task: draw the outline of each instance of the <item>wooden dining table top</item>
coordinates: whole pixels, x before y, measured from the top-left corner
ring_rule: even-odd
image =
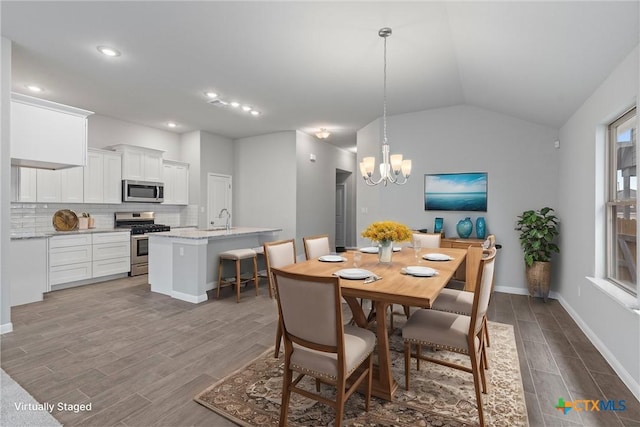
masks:
[[[346,260],[339,262],[326,262],[315,259],[305,261],[280,268],[286,271],[310,275],[325,276],[330,276],[342,269],[350,268],[358,268],[367,270],[382,278],[372,283],[365,283],[364,279],[355,280],[342,278],[341,283],[342,296],[363,298],[395,304],[401,304],[428,308],[447,284],[465,259],[467,253],[467,249],[445,248],[421,249],[420,258],[416,259],[413,247],[404,247],[399,251],[393,253],[391,264],[382,264],[378,262],[378,254],[361,253],[361,259],[357,267],[354,266],[353,260],[354,250],[338,254]],[[416,277],[403,273],[402,269],[408,266],[419,266],[430,267],[436,270],[437,274],[431,277]],[[430,261],[421,258],[427,253],[438,253],[448,255],[453,259],[447,261]]]

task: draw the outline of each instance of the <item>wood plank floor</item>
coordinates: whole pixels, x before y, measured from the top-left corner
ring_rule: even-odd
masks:
[[[251,287],[244,289],[239,305],[229,287],[223,290],[221,300],[214,299],[195,305],[150,292],[146,275],[54,292],[46,295],[45,301],[12,308],[13,333],[1,335],[1,367],[40,402],[92,403],[91,412],[53,412],[54,416],[65,426],[224,426],[233,424],[193,401],[194,395],[217,380],[238,369],[273,345],[276,317],[276,302],[269,299],[265,283],[260,284],[261,295],[257,298]],[[640,405],[631,394],[557,301],[544,302],[522,296],[495,293],[490,308],[490,319],[514,325],[529,416],[531,426],[640,426]],[[627,399],[627,410],[623,412],[578,413],[572,410],[565,416],[554,408],[559,396],[568,399]]]

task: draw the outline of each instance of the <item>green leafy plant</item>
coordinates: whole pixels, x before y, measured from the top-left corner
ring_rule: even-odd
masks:
[[[559,253],[561,249],[553,242],[558,233],[558,219],[554,214],[554,209],[547,207],[537,210],[528,210],[522,213],[518,218],[517,225],[515,229],[521,233],[519,239],[524,252],[524,258],[526,265],[530,267],[535,261],[548,262],[551,258],[553,252]]]

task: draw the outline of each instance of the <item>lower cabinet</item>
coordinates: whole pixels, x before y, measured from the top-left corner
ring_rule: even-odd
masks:
[[[54,236],[50,238],[49,247],[49,286],[59,285],[74,282],[96,279],[110,275],[130,272],[130,232],[107,232],[100,233],[75,234],[64,236]]]
[[[130,232],[115,232],[113,233],[98,233],[93,235],[93,249],[92,253],[93,275],[94,278],[115,274],[129,272],[130,270]]]
[[[92,272],[91,264],[92,256],[92,234],[74,234],[65,236],[54,236],[50,238],[49,245],[49,285],[52,286],[92,278]]]
[[[10,261],[10,307],[44,300],[43,295],[47,290],[47,240],[44,236],[43,238],[20,239],[11,240],[9,257]]]

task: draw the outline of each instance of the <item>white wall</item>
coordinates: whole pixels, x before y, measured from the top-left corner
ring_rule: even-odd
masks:
[[[471,237],[475,237],[475,218],[485,216],[488,232],[496,235],[497,242],[502,245],[496,265],[496,287],[520,293],[527,293],[523,259],[515,226],[516,216],[525,210],[558,205],[557,193],[559,154],[553,143],[557,138],[557,130],[472,106],[456,106],[388,117],[387,132],[392,153],[401,153],[412,160],[412,176],[405,186],[367,187],[362,180],[358,180],[357,229],[361,231],[371,222],[387,219],[400,221],[413,228],[433,228],[435,217],[443,217],[446,237],[457,237],[455,225],[459,220],[469,216],[474,222],[474,231]],[[424,173],[488,172],[488,212],[449,212],[424,210]],[[363,157],[375,155],[378,163],[381,158],[380,120],[376,120],[358,132],[358,163]],[[552,289],[558,287],[557,280],[553,280]],[[362,214],[362,208],[368,209],[368,214]]]
[[[95,148],[102,148],[113,145],[124,144],[156,149],[165,151],[163,157],[167,159],[182,161],[180,147],[180,135],[172,132],[157,129],[120,120],[97,114],[89,116],[88,123],[88,146]]]
[[[279,239],[296,238],[296,131],[288,131],[234,140],[233,146],[234,151],[233,202],[234,224],[245,226],[268,227],[282,228]],[[299,253],[302,248],[297,248]]]
[[[11,185],[10,172],[11,168],[10,151],[10,102],[11,80],[11,40],[1,37],[0,88],[0,127],[1,131],[0,154],[0,273],[0,333],[10,332],[12,328],[11,317],[9,260],[10,228],[10,213]]]
[[[208,197],[208,173],[215,173],[234,176],[234,156],[233,141],[228,138],[202,131],[200,141],[200,195],[201,207],[205,207],[204,212],[200,208],[199,225],[202,228],[207,227],[207,214],[206,210]],[[236,219],[234,215],[233,224],[239,224]],[[232,181],[235,188],[235,176]],[[233,192],[235,199],[235,189]]]
[[[302,132],[296,132],[297,180],[297,214],[296,232],[298,240],[297,244],[302,246],[302,237],[320,234],[329,234],[331,245],[335,244],[335,213],[336,173],[337,169],[344,171],[351,172],[351,177],[347,179],[347,197],[351,199],[348,202],[348,215],[352,213],[355,200],[354,196],[355,154],[338,148]],[[347,236],[347,245],[355,245],[352,236]],[[310,154],[315,155],[316,161],[310,161]],[[352,224],[348,222],[347,227]]]
[[[625,382],[640,400],[640,315],[624,306],[586,276],[602,278],[604,274],[604,211],[602,207],[605,196],[604,180],[605,166],[605,137],[604,130],[608,124],[637,103],[639,86],[639,56],[637,47],[630,54],[575,113],[560,130],[560,170],[558,188],[559,201],[558,210],[561,217],[565,219],[562,226],[560,244],[563,251],[558,292],[562,303]]]

